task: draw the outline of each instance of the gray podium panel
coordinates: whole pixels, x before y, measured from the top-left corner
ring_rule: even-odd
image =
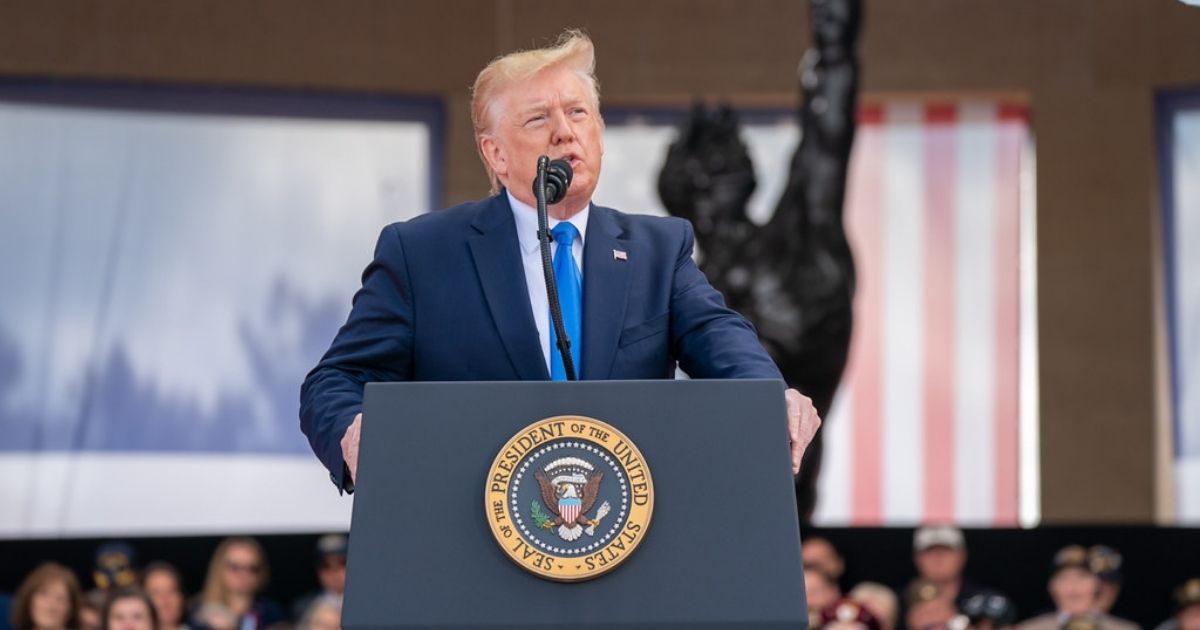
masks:
[[[710,381],[417,383],[368,384],[366,391],[359,474],[352,520],[343,625],[351,630],[375,628],[807,628],[798,526],[790,464],[782,382],[767,380]],[[616,570],[588,582],[550,582],[524,571],[505,555],[493,538],[483,506],[489,468],[504,444],[526,425],[556,415],[583,415],[612,424],[637,444],[651,472],[655,491],[653,519],[639,548]]]

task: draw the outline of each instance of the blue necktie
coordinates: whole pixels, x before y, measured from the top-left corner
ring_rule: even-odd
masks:
[[[552,231],[554,241],[556,248],[553,265],[565,332],[571,344],[570,349],[577,379],[581,371],[580,359],[582,318],[582,282],[581,273],[575,261],[572,250],[573,241],[578,237],[578,230],[569,221],[561,221]],[[558,346],[552,314],[549,321],[550,333],[551,379],[558,381],[566,380],[566,373]]]

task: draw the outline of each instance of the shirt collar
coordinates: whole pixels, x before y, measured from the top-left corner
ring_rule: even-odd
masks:
[[[510,191],[505,190],[506,194],[514,215],[515,223],[521,250],[525,254],[533,253],[539,246],[537,235],[538,221],[536,209],[524,203],[513,196]],[[586,231],[590,209],[590,202],[584,209],[568,219],[578,230],[581,245],[586,243]],[[548,227],[551,231],[561,221],[549,215],[548,220]]]

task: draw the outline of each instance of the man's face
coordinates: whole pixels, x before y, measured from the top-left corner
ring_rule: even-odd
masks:
[[[1059,611],[1074,615],[1086,613],[1091,610],[1094,606],[1099,585],[1099,580],[1094,574],[1084,569],[1076,567],[1068,567],[1058,571],[1051,580],[1049,586],[1050,593]]]
[[[806,593],[809,610],[818,613],[839,600],[840,596],[840,589],[825,575],[815,570],[810,569],[804,571]]]
[[[1179,630],[1200,630],[1200,604],[1193,604],[1178,613],[1177,618],[1179,625]]]
[[[320,561],[317,571],[319,583],[324,592],[342,595],[345,589],[346,573],[346,557],[337,555],[327,555]]]
[[[937,584],[943,584],[958,580],[961,576],[966,560],[966,549],[957,549],[939,545],[917,552],[914,556],[914,562],[920,576]]]
[[[560,66],[552,66],[500,92],[492,104],[490,130],[479,138],[481,151],[498,178],[515,197],[532,206],[536,205],[532,190],[538,156],[547,154],[551,159],[568,158],[573,170],[573,181],[564,200],[549,209],[559,218],[579,212],[591,198],[599,178],[603,148],[601,119],[584,80],[573,70]]]
[[[814,567],[835,578],[840,578],[844,570],[844,564],[834,548],[827,540],[820,538],[816,538],[803,542],[802,549],[803,565]]]
[[[164,571],[157,571],[146,575],[144,582],[144,589],[156,608],[160,624],[164,628],[175,628],[179,626],[183,617],[183,597],[178,584],[171,573]]]

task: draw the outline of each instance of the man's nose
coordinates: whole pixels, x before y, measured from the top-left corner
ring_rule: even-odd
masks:
[[[557,110],[551,113],[551,129],[552,131],[551,144],[561,144],[573,141],[574,135],[572,125],[570,120],[563,110]]]

